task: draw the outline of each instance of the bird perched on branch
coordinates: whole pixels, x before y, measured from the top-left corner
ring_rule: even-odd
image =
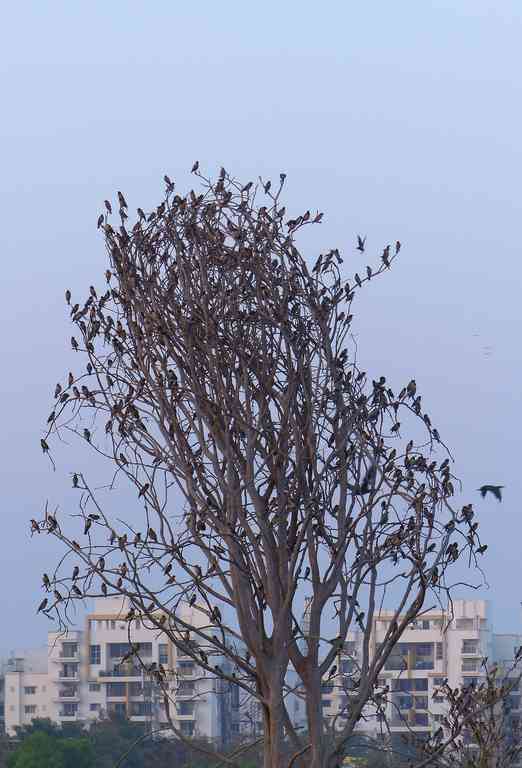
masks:
[[[361,484],[359,485],[354,485],[348,484],[349,489],[355,494],[363,495],[369,493],[372,489],[373,484],[376,476],[377,462],[374,458],[371,464],[366,473]]]
[[[502,497],[501,490],[505,487],[501,485],[491,485],[487,484],[481,486],[478,490],[484,499],[488,492],[490,493],[500,502],[502,501]]]

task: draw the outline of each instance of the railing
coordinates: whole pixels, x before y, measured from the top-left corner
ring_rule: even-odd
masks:
[[[59,674],[59,678],[62,679],[79,679],[77,670],[76,672],[68,672],[60,671]]]
[[[69,698],[69,699],[78,698],[79,695],[78,690],[70,691],[61,690],[57,692],[60,699]]]
[[[74,651],[61,651],[59,654],[59,658],[62,659],[77,659],[79,658],[79,654],[78,650]]]
[[[142,677],[143,671],[140,667],[125,668],[121,668],[116,668],[112,670],[101,670],[97,673],[101,677]]]

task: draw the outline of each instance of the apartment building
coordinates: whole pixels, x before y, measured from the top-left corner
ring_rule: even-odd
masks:
[[[199,667],[191,657],[180,654],[166,636],[142,625],[139,619],[127,620],[128,605],[120,599],[103,598],[95,601],[94,611],[86,616],[84,629],[49,633],[47,649],[35,656],[28,653],[10,660],[5,676],[5,726],[7,733],[13,734],[16,726],[28,723],[35,717],[48,717],[65,727],[70,723],[89,723],[104,714],[117,714],[155,728],[169,725],[162,691],[146,669],[152,665],[162,665],[169,674],[169,712],[175,726],[185,735],[205,738],[224,744],[239,732],[239,715],[235,713],[232,686]],[[205,614],[187,605],[182,608],[183,616],[192,626],[204,628],[209,624]],[[135,659],[124,661],[133,643],[139,645],[140,665]],[[226,670],[227,660],[217,657],[211,661]]]
[[[424,614],[405,631],[386,662],[379,679],[379,688],[388,690],[385,707],[380,713],[368,706],[358,728],[374,737],[388,732],[383,727],[384,720],[394,733],[401,734],[414,733],[420,738],[427,736],[439,727],[444,714],[444,703],[437,691],[446,679],[452,687],[466,685],[479,680],[482,674],[482,658],[493,659],[494,637],[489,619],[489,604],[483,600],[454,600],[451,611],[433,610]],[[350,692],[362,655],[362,633],[354,632],[348,637],[338,660],[338,675],[323,684],[322,706],[325,717],[341,728],[349,708]],[[370,642],[370,654],[375,655],[395,615],[390,611],[383,611],[374,619]]]
[[[176,727],[185,735],[206,738],[222,745],[239,736],[246,738],[262,734],[263,722],[259,703],[236,685],[221,680],[201,668],[192,658],[182,655],[165,636],[142,625],[140,619],[127,620],[128,606],[118,597],[95,600],[93,611],[86,616],[83,628],[63,633],[49,633],[47,648],[13,654],[0,673],[0,716],[3,703],[6,732],[13,735],[17,726],[28,724],[36,717],[48,717],[65,727],[70,723],[88,724],[104,714],[119,714],[153,729],[169,725],[162,694],[146,667],[162,665],[169,672],[170,714]],[[357,729],[374,737],[384,733],[384,718],[395,734],[415,733],[421,738],[438,728],[444,713],[444,703],[436,691],[446,679],[453,688],[480,680],[483,673],[482,660],[486,657],[508,667],[522,641],[520,634],[492,634],[489,604],[483,600],[455,600],[451,611],[431,610],[410,625],[386,662],[379,679],[379,687],[388,689],[384,715],[368,706]],[[348,708],[354,679],[362,657],[362,633],[353,631],[347,638],[337,662],[337,675],[323,682],[322,705],[325,718],[337,727],[342,725]],[[304,703],[296,673],[289,669],[287,708],[296,727],[306,728]],[[373,621],[370,640],[370,653],[375,654],[393,618],[393,612],[383,611]],[[181,615],[192,625],[206,630],[208,618],[195,607],[183,606]],[[522,722],[521,693],[514,690],[511,700],[513,720]],[[142,666],[134,659],[125,661],[131,643],[138,643]],[[230,664],[224,657],[214,657],[211,662],[231,672]],[[306,635],[306,613],[302,624]]]
[[[47,671],[47,648],[43,648],[19,651],[15,652],[3,665],[3,684],[4,728],[7,733],[13,734],[16,726],[28,725],[36,717],[51,717],[50,692]]]

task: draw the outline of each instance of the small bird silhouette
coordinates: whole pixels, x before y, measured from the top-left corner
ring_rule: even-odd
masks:
[[[48,598],[44,598],[40,604],[37,610],[37,613],[44,611],[47,606],[48,602]]]
[[[501,490],[505,487],[501,485],[482,485],[478,490],[484,499],[489,491],[500,503],[502,501],[502,497]]]
[[[365,248],[366,236],[362,239],[361,236],[357,235],[357,248],[360,252],[364,252]]]

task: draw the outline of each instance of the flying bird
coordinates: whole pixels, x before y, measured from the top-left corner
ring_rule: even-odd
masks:
[[[361,236],[357,235],[357,248],[361,253],[364,252],[365,248],[366,236],[362,239]]]
[[[478,490],[484,499],[488,492],[490,493],[500,502],[502,501],[502,497],[501,490],[505,487],[501,485],[482,485]]]

